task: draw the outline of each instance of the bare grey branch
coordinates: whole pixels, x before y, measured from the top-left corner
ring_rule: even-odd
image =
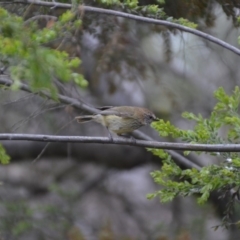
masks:
[[[215,152],[240,152],[240,144],[197,144],[183,143],[163,142],[153,141],[135,140],[123,138],[114,138],[113,141],[111,139],[104,137],[99,137],[77,136],[60,136],[52,135],[30,134],[20,134],[2,133],[0,136],[0,140],[24,140],[29,141],[52,142],[60,142],[89,143],[110,144],[129,145],[149,148],[164,149],[172,150],[191,151]]]

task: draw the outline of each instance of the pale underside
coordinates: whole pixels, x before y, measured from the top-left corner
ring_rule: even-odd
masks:
[[[137,129],[142,126],[142,124],[140,125],[138,121],[133,121],[132,118],[128,117],[122,117],[114,115],[110,115],[104,116],[99,114],[94,117],[94,121],[95,121],[101,124],[106,127],[111,131],[117,134],[121,134],[128,133],[132,132],[132,131]]]

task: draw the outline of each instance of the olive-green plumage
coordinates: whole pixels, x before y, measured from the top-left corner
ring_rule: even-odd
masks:
[[[159,119],[149,110],[145,108],[128,106],[122,106],[118,107],[104,107],[99,109],[104,109],[99,113],[95,115],[78,116],[76,118],[79,123],[82,123],[90,121],[94,121],[100,123],[104,126],[109,130],[119,135],[127,133],[130,133],[135,130],[145,125],[149,124],[153,121],[158,121]]]

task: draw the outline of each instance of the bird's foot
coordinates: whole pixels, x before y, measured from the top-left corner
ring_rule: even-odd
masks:
[[[132,139],[130,140],[134,143],[136,143],[136,139],[131,135],[118,134],[118,136],[125,138]]]
[[[112,142],[114,142],[114,140],[112,134],[110,132],[110,130],[108,136],[109,136],[109,140]]]

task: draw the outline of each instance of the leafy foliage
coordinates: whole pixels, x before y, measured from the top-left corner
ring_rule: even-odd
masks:
[[[18,202],[6,202],[4,206],[7,213],[8,213],[7,217],[3,217],[1,222],[0,225],[1,233],[5,229],[12,229],[8,232],[11,232],[11,234],[7,234],[16,237],[23,235],[25,231],[26,232],[30,230],[31,228],[32,223],[31,222],[32,212],[28,206],[24,202],[20,201]]]
[[[197,28],[197,24],[194,23],[189,21],[189,20],[182,18],[178,18],[180,19],[175,20],[175,22],[188,27],[195,29]]]
[[[5,150],[1,144],[0,145],[0,163],[3,164],[8,164],[10,160],[10,158],[7,154]]]
[[[203,167],[200,171],[196,169],[191,169],[183,170],[179,168],[172,159],[170,155],[162,150],[156,149],[149,149],[153,154],[158,156],[163,159],[163,165],[161,170],[152,172],[151,175],[156,183],[163,187],[160,191],[147,195],[150,199],[154,197],[159,196],[162,202],[172,201],[176,196],[187,196],[197,194],[198,196],[198,203],[201,204],[206,203],[211,193],[215,190],[219,190],[224,195],[232,190],[235,196],[239,196],[238,189],[240,185],[240,175],[239,171],[240,163],[240,157],[239,153],[231,152],[223,152],[207,153],[218,157],[220,163],[217,165],[213,164]],[[240,117],[239,113],[240,95],[240,91],[239,87],[235,87],[232,95],[227,95],[223,88],[220,88],[213,94],[218,101],[209,117],[205,119],[201,114],[195,115],[196,114],[186,112],[182,115],[185,119],[190,120],[195,122],[195,126],[193,130],[182,130],[170,124],[170,122],[165,122],[162,120],[156,123],[153,123],[153,127],[158,131],[161,136],[170,136],[189,143],[195,143],[216,144],[220,143],[224,144],[238,142],[240,138]]]
[[[22,18],[14,14],[10,14],[7,10],[0,8],[0,67],[3,67],[10,76],[13,81],[12,89],[17,91],[19,84],[23,81],[27,82],[33,91],[46,90],[55,98],[57,98],[57,88],[54,83],[54,78],[64,82],[74,81],[78,85],[81,87],[87,87],[87,82],[83,77],[83,76],[75,71],[79,66],[82,61],[78,58],[71,58],[68,53],[48,47],[48,43],[53,41],[59,38],[63,38],[66,33],[69,33],[81,26],[81,20],[77,19],[75,15],[70,11],[66,11],[56,22],[56,17],[52,17],[45,28],[39,28],[34,19],[30,19],[24,22]],[[1,144],[0,147],[0,163],[5,164],[9,163],[10,158],[6,153]]]
[[[5,68],[9,68],[10,75],[14,82],[13,88],[17,89],[20,82],[24,80],[28,81],[33,90],[46,89],[54,96],[56,96],[57,90],[53,82],[54,78],[58,79],[65,82],[72,80],[82,87],[86,87],[87,83],[83,76],[72,70],[75,69],[80,65],[81,61],[77,58],[71,58],[66,52],[62,52],[58,50],[47,47],[47,43],[54,40],[58,37],[63,37],[66,32],[73,30],[81,25],[81,21],[78,20],[72,21],[75,16],[72,12],[68,11],[61,16],[57,22],[53,21],[45,28],[41,29],[33,22],[23,22],[22,18],[12,14],[10,14],[2,8],[0,8],[0,61]]]
[[[140,15],[149,16],[147,17],[162,18],[162,19],[166,18],[166,15],[163,9],[164,8],[159,7],[164,3],[162,2],[156,1],[156,4],[142,5],[140,4],[138,0],[97,0],[96,2],[100,5],[104,7],[107,7],[118,8],[123,11],[129,12]]]

